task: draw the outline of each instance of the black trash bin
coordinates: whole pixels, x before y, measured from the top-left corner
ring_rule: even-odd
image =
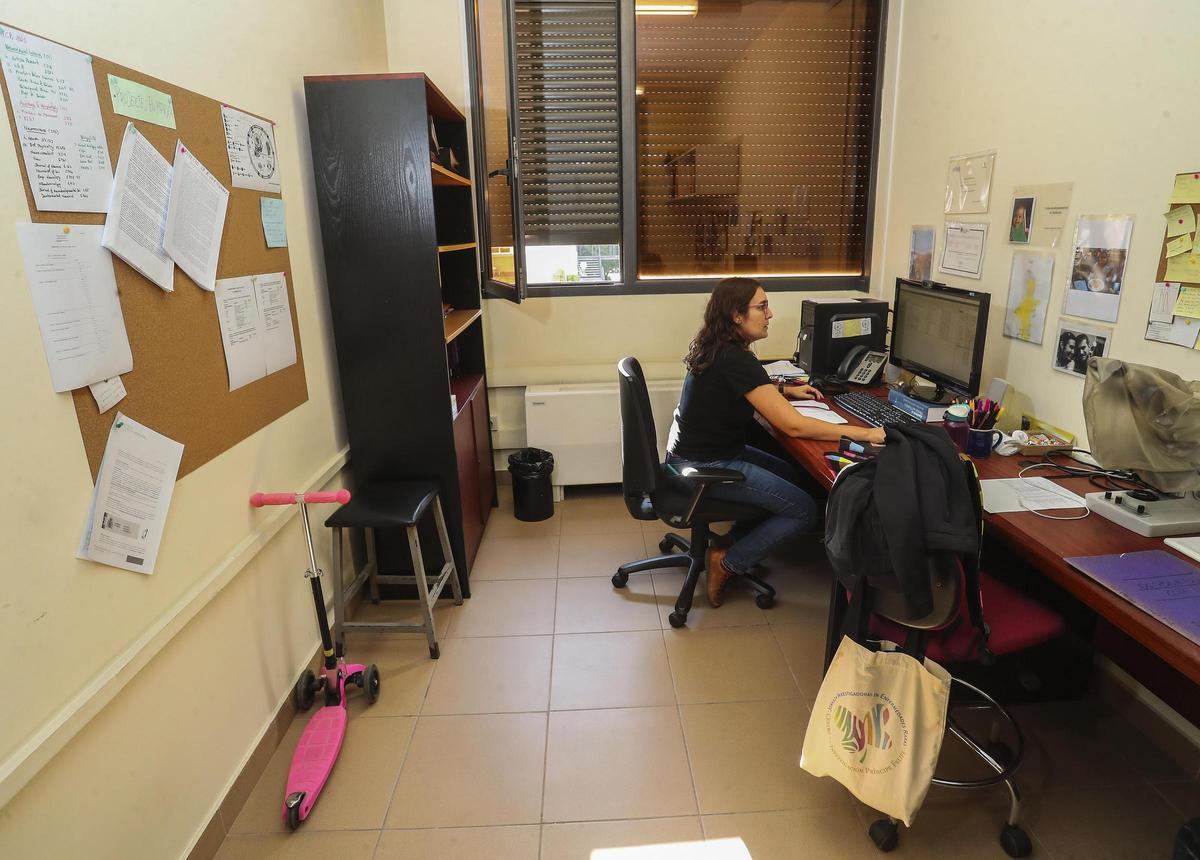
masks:
[[[521,521],[541,521],[553,516],[553,493],[551,479],[554,466],[553,455],[549,452],[534,448],[525,448],[517,451],[509,456],[508,461],[513,483],[514,516]]]

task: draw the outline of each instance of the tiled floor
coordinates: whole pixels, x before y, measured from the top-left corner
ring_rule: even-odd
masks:
[[[546,522],[517,522],[507,501],[493,512],[472,578],[473,598],[461,607],[438,611],[443,656],[429,662],[423,640],[360,636],[348,643],[351,658],[380,665],[382,698],[370,708],[356,697],[343,753],[313,813],[298,833],[284,833],[279,813],[287,767],[304,718],[296,720],[243,808],[229,827],[219,858],[360,858],[440,860],[588,860],[594,848],[742,838],[755,860],[877,856],[864,830],[876,816],[832,781],[811,778],[796,765],[819,675],[828,580],[813,551],[767,565],[780,598],[765,612],[737,591],[719,611],[706,607],[702,584],[686,630],[672,630],[666,620],[682,579],[678,570],[633,575],[626,590],[614,591],[608,579],[618,563],[654,553],[664,526],[631,520],[615,492],[573,495]],[[1035,856],[1058,859],[1167,857],[1179,823],[1200,811],[1200,784],[1100,701],[1089,701],[1017,708],[1031,748],[1020,778]],[[958,793],[934,788],[912,829],[903,831],[896,856],[926,858],[1005,857],[996,840],[1008,805],[1004,790]]]

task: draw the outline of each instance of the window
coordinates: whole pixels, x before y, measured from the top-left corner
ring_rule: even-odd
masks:
[[[884,0],[466,0],[477,25],[475,59],[477,143],[485,139],[488,176],[479,200],[491,247],[488,276],[523,292],[527,284],[536,293],[707,290],[715,278],[744,273],[773,278],[772,289],[867,288]]]

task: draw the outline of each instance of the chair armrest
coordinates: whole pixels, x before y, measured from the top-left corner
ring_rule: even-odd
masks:
[[[692,466],[683,466],[679,471],[679,475],[683,478],[704,485],[720,483],[736,483],[745,481],[745,476],[742,472],[732,469],[708,467],[701,468]]]

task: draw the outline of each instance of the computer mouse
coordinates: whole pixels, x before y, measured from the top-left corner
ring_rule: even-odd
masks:
[[[810,379],[808,384],[823,394],[829,395],[833,395],[846,392],[848,388],[845,384],[832,379],[820,377],[815,377]]]

